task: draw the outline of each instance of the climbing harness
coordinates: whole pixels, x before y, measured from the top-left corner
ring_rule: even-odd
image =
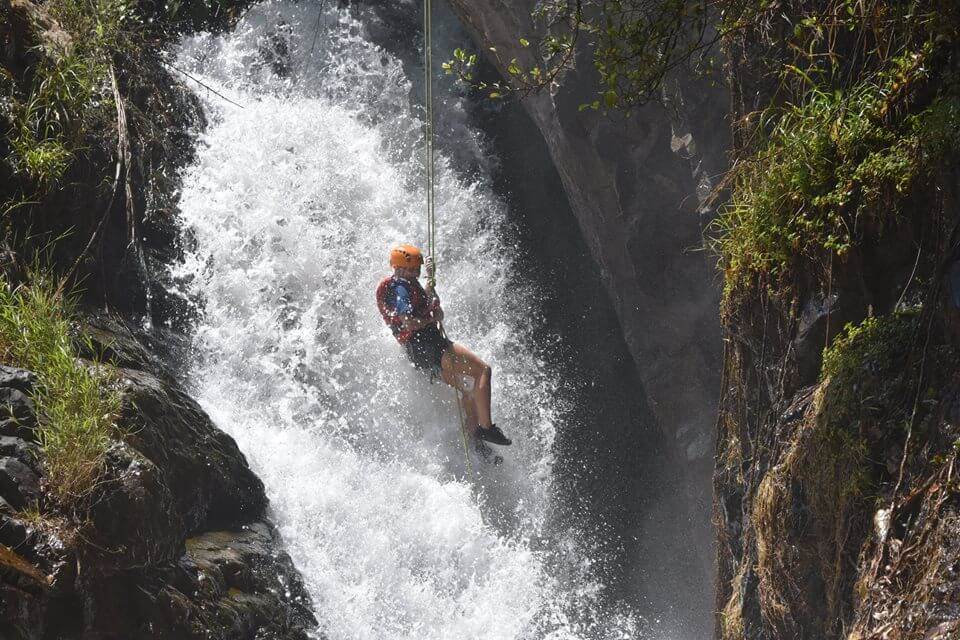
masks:
[[[425,148],[426,198],[428,256],[432,258],[428,267],[428,285],[436,286],[436,233],[435,200],[434,124],[432,80],[432,11],[431,0],[424,0],[424,83],[425,117],[424,130]],[[472,475],[473,471],[468,449],[466,419],[461,403],[461,394],[455,386],[452,386],[459,417],[464,455],[468,472]],[[438,329],[446,340],[446,334],[441,321]]]

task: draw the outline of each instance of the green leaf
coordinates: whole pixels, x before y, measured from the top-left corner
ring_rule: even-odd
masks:
[[[609,108],[612,108],[616,106],[619,100],[619,97],[616,91],[612,90],[607,90],[603,95],[605,105]]]
[[[530,44],[529,40],[528,40],[524,38],[520,38],[519,41],[522,47],[528,47]]]

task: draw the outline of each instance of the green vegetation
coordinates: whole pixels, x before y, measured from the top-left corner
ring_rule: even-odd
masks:
[[[842,62],[837,46],[843,44],[845,34],[860,35],[861,54],[870,46],[883,50],[885,56],[895,55],[903,39],[887,39],[893,29],[910,38],[924,31],[932,33],[955,17],[958,9],[952,0],[913,0],[909,2],[890,2],[886,0],[820,0],[815,2],[762,0],[545,0],[538,2],[531,16],[535,32],[517,40],[530,54],[525,63],[517,59],[503,60],[496,48],[490,51],[509,75],[506,82],[487,84],[474,82],[475,55],[459,50],[443,68],[467,83],[492,92],[494,98],[517,93],[524,95],[545,88],[574,66],[574,52],[579,43],[587,43],[592,51],[598,99],[583,107],[629,109],[661,98],[664,81],[676,70],[712,73],[719,67],[718,51],[724,47],[729,55],[738,40],[771,43],[783,42],[784,50],[793,52],[795,68],[830,67]],[[777,75],[783,68],[771,70]]]
[[[914,310],[883,317],[871,317],[856,325],[848,325],[823,353],[822,378],[829,382],[826,400],[837,423],[853,422],[863,412],[867,412],[879,402],[903,404],[905,410],[909,411],[910,402],[891,398],[891,389],[902,384],[905,377],[914,378],[910,365],[910,354],[916,346],[919,314]]]
[[[798,263],[825,264],[831,255],[843,258],[866,229],[880,230],[901,213],[915,187],[928,179],[949,159],[960,141],[960,96],[948,94],[940,95],[930,104],[913,113],[909,90],[929,80],[925,56],[911,56],[893,60],[893,70],[844,90],[813,86],[799,103],[771,110],[764,116],[772,123],[765,141],[754,155],[740,162],[733,173],[732,199],[716,222],[716,248],[723,262],[728,290],[754,274],[775,278]]]
[[[843,621],[849,619],[853,578],[848,566],[857,559],[864,537],[868,534],[874,501],[890,478],[890,450],[891,443],[905,440],[908,425],[916,416],[912,410],[922,371],[922,333],[919,313],[913,310],[849,325],[825,352],[820,388],[816,389],[800,425],[790,431],[783,445],[785,453],[761,478],[753,502],[751,515],[756,534],[758,594],[764,618],[783,637],[797,637],[803,628],[817,627],[824,637],[840,637]],[[819,584],[823,607],[797,586]],[[735,599],[727,608],[733,617],[743,612]],[[803,519],[796,519],[798,501],[803,501]]]
[[[0,284],[0,359],[3,363],[33,371],[38,379],[33,395],[40,422],[38,432],[49,491],[62,503],[69,503],[85,496],[94,486],[103,468],[104,458],[114,432],[114,420],[120,408],[120,393],[110,387],[110,372],[102,365],[79,361],[71,329],[72,302],[57,290],[56,283],[49,276],[35,272],[28,283],[13,287],[6,283]]]
[[[960,8],[932,0],[897,3],[869,1],[826,0],[819,6],[808,6],[794,21],[793,36],[779,61],[762,61],[773,80],[770,106],[746,117],[737,131],[742,141],[726,184],[731,196],[712,226],[712,240],[725,273],[725,295],[729,302],[734,293],[762,283],[776,290],[782,279],[803,271],[826,283],[833,264],[868,238],[877,238],[917,206],[916,195],[930,192],[938,174],[954,162],[952,152],[960,142],[960,87],[954,68],[960,23]]]
[[[749,11],[753,19],[770,4],[765,0],[582,0],[545,0],[538,3],[532,15],[538,33],[519,39],[520,46],[530,50],[535,63],[525,64],[517,59],[500,60],[508,75],[507,82],[474,83],[473,70],[477,56],[458,50],[444,67],[447,72],[489,94],[494,99],[517,93],[524,95],[547,87],[573,66],[576,48],[581,41],[588,41],[592,48],[594,67],[597,77],[597,99],[581,108],[611,108],[628,109],[660,97],[662,83],[669,72],[692,62],[699,66],[710,67],[716,63],[710,51]],[[500,58],[499,52],[491,50],[495,57]]]
[[[190,105],[164,67],[165,46],[185,31],[224,29],[250,2],[246,0],[153,3],[134,0],[20,0],[0,8],[0,203],[4,250],[17,254],[16,264],[30,264],[37,255],[58,272],[56,277],[35,271],[20,287],[0,282],[0,361],[36,372],[39,381],[33,397],[40,418],[39,433],[48,492],[64,505],[82,497],[96,485],[112,438],[119,399],[106,366],[77,360],[77,337],[71,338],[73,302],[60,292],[64,282],[84,279],[87,254],[101,229],[111,230],[107,215],[113,212],[121,179],[125,188],[125,223],[133,234],[143,212],[132,210],[148,182],[156,190],[167,190],[167,161],[172,168],[185,143],[180,125],[188,119]],[[148,165],[153,174],[141,176],[137,170]],[[51,238],[70,239],[51,245]]]
[[[934,173],[950,163],[960,140],[960,81],[955,72],[960,24],[960,4],[949,0],[829,0],[774,2],[767,0],[545,0],[533,15],[538,34],[518,43],[529,55],[500,62],[507,75],[505,82],[488,84],[474,80],[475,55],[458,49],[444,69],[494,97],[532,93],[561,80],[563,71],[572,68],[575,48],[584,40],[593,52],[597,98],[581,108],[626,110],[661,97],[664,83],[674,69],[714,73],[720,47],[733,64],[745,64],[759,85],[743,88],[760,98],[759,112],[746,114],[734,125],[737,142],[732,169],[722,185],[726,201],[711,229],[711,239],[726,275],[726,296],[760,281],[772,287],[801,267],[824,279],[834,258],[843,259],[866,235],[879,235],[899,218],[915,193],[926,191]]]
[[[19,193],[2,192],[7,212],[22,203],[37,201],[63,184],[63,179],[78,160],[88,161],[95,150],[108,157],[116,152],[117,136],[131,136],[118,128],[116,97],[130,91],[156,91],[149,78],[156,75],[155,67],[163,47],[185,29],[221,29],[246,6],[247,2],[140,3],[135,0],[47,0],[0,11],[0,34],[11,51],[0,70],[0,126],[5,140],[0,143],[0,151],[7,151],[1,160],[21,183]],[[25,34],[16,31],[28,23],[32,32]],[[103,167],[103,181],[109,184],[107,167]]]
[[[3,74],[4,112],[11,152],[6,160],[14,172],[30,179],[40,195],[57,184],[87,143],[90,131],[107,129],[115,108],[109,70],[115,53],[123,47],[132,47],[135,41],[128,27],[137,24],[130,0],[96,0],[92,2],[77,0],[52,0],[44,5],[45,12],[56,22],[47,33],[37,32],[38,41],[33,52],[34,67],[19,82],[9,69]]]
[[[923,375],[929,378],[944,356],[938,351],[931,353],[926,372],[922,371],[920,316],[918,310],[912,309],[881,317],[870,317],[855,325],[848,325],[824,351],[821,378],[824,384],[822,414],[816,449],[819,458],[811,470],[811,476],[821,475],[824,469],[836,469],[836,485],[844,489],[835,495],[827,494],[828,502],[862,496],[870,484],[867,460],[871,457],[868,451],[870,443],[864,424],[886,439],[904,436],[917,416],[914,412],[917,389]]]

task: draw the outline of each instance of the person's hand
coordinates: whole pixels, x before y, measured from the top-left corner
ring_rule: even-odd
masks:
[[[435,263],[432,256],[428,256],[424,261],[424,265],[427,276],[427,283],[425,287],[426,292],[431,295],[435,295]]]

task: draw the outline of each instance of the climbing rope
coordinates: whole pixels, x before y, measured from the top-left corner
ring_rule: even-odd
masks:
[[[435,287],[436,283],[436,228],[435,203],[434,123],[432,77],[432,11],[431,0],[424,0],[424,78],[425,112],[424,133],[425,145],[426,201],[428,255],[432,258],[428,270],[428,284]],[[453,391],[459,417],[465,462],[468,472],[472,475],[473,471],[468,449],[466,419],[461,403],[461,392],[454,386]],[[439,328],[442,335],[447,338],[441,322]]]
[[[434,172],[435,167],[434,156],[434,127],[432,76],[432,13],[431,0],[424,0],[424,77],[425,109],[426,113],[424,134],[425,140],[426,203],[427,211],[428,254],[433,258],[428,275],[428,282],[435,283],[436,261],[435,211]]]

